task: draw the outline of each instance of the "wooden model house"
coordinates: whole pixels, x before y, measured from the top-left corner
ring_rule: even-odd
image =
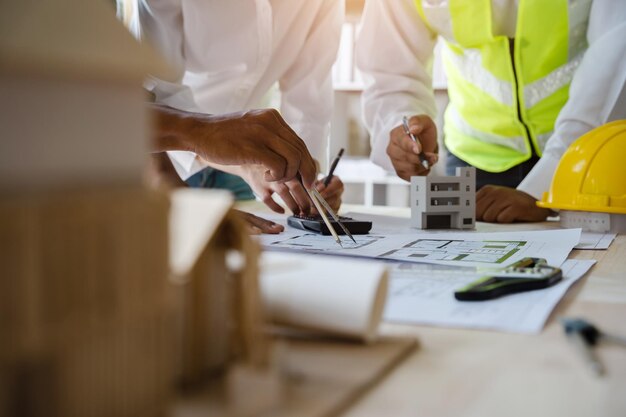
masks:
[[[168,67],[156,54],[138,43],[116,19],[113,5],[105,0],[24,0],[0,3],[0,125],[3,131],[0,143],[0,359],[0,416],[88,417],[93,416],[165,416],[176,378],[188,381],[228,366],[236,357],[262,363],[265,357],[256,338],[262,316],[257,309],[256,250],[229,211],[231,200],[225,197],[218,211],[212,204],[184,219],[198,225],[173,234],[176,242],[173,246],[174,272],[170,275],[170,198],[163,193],[144,189],[142,179],[150,132],[150,120],[142,83],[147,72],[167,79]],[[180,199],[174,198],[175,213],[180,213]],[[229,299],[215,298],[213,290]]]
[[[170,221],[170,256],[171,280],[176,288],[175,295],[179,324],[178,330],[177,381],[184,384],[192,384],[205,381],[207,376],[220,374],[236,361],[241,361],[260,368],[267,367],[268,345],[261,332],[265,319],[261,305],[258,278],[258,266],[260,247],[246,235],[243,224],[232,212],[233,196],[224,191],[204,191],[184,189],[172,193]]]

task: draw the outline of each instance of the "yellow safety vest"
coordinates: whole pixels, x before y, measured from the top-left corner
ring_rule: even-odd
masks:
[[[534,151],[540,155],[553,130],[556,118],[568,99],[569,84],[587,46],[586,33],[591,0],[519,0],[515,39],[511,40],[504,36],[493,36],[491,0],[415,0],[418,12],[431,31],[445,39],[443,59],[447,77],[450,102],[445,114],[445,144],[452,153],[474,166],[486,171],[501,172],[529,159]]]

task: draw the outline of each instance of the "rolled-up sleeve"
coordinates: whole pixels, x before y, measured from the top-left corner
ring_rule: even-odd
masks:
[[[138,38],[151,44],[164,55],[175,69],[177,74],[176,79],[166,80],[149,77],[145,85],[154,95],[156,102],[181,110],[188,111],[201,112],[196,104],[191,89],[182,83],[185,65],[184,50],[184,34],[182,8],[181,0],[139,0],[136,15],[131,22],[130,28]],[[195,153],[186,151],[169,151],[167,153],[178,175],[184,180],[209,165]]]
[[[395,171],[386,152],[390,131],[401,122],[403,116],[425,114],[434,119],[436,115],[436,109],[432,84],[432,72],[433,52],[437,37],[429,30],[420,17],[413,0],[367,0],[365,7],[360,34],[357,43],[357,65],[362,72],[366,83],[362,98],[362,106],[365,125],[370,132],[372,149],[371,160],[388,171]]]
[[[333,99],[332,76],[332,66],[336,58],[344,15],[344,2],[335,0],[324,0],[320,6],[317,17],[307,38],[294,63],[279,80],[279,85],[281,92],[281,113],[284,119],[304,141],[313,157],[319,161],[322,172],[326,170],[330,121],[332,114]]]

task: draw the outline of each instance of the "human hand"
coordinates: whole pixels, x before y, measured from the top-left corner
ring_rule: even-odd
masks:
[[[476,194],[476,220],[481,221],[499,223],[526,222],[536,222],[545,221],[551,212],[549,209],[541,208],[536,205],[536,199],[528,194],[519,190],[512,188],[500,186],[487,185],[481,188]]]
[[[342,199],[341,201],[342,194],[344,190],[344,185],[340,178],[334,175],[333,175],[328,185],[329,186],[324,186],[324,180],[316,181],[315,186],[318,191],[327,202],[332,208],[335,213],[337,213],[341,205]],[[312,206],[312,214],[318,214],[316,209]]]
[[[312,204],[306,191],[297,179],[294,179],[283,183],[266,181],[262,174],[264,168],[259,165],[245,165],[240,167],[238,174],[249,184],[253,191],[269,208],[278,213],[284,213],[284,208],[274,200],[273,195],[278,194],[293,214],[310,215]]]
[[[405,132],[404,127],[401,123],[390,131],[390,140],[386,151],[391,161],[398,176],[403,179],[409,181],[411,176],[422,175],[427,175],[430,170],[424,168],[418,155],[423,150],[426,157],[431,167],[438,161],[437,129],[435,124],[431,118],[425,115],[416,115],[408,118],[409,130],[419,139],[418,143],[414,142],[409,135]]]
[[[293,179],[300,173],[304,184],[309,187],[313,185],[316,175],[316,165],[305,144],[274,109],[255,110],[219,115],[214,115],[186,112],[160,105],[153,105],[157,118],[157,137],[155,145],[156,151],[182,150],[194,152],[207,161],[223,165],[257,165],[265,168],[261,174],[266,182],[284,183]]]
[[[277,234],[283,231],[284,227],[281,225],[257,216],[256,215],[238,210],[234,210],[237,215],[244,221],[248,229],[248,233],[253,234]]]

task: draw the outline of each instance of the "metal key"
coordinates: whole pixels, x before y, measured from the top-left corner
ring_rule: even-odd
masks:
[[[601,331],[600,334],[600,339],[601,341],[615,344],[620,345],[623,347],[626,347],[626,337],[624,336],[619,335],[611,334]]]

